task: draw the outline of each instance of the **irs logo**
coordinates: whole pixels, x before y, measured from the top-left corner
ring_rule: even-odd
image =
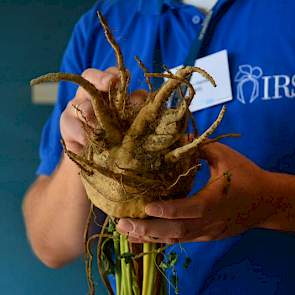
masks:
[[[237,82],[237,98],[241,103],[246,104],[247,102],[251,103],[254,102],[259,95],[259,83],[258,79],[262,78],[263,73],[262,69],[259,67],[253,67],[249,65],[241,65],[239,66],[239,70],[237,73],[235,77],[235,82]],[[247,90],[247,92],[246,93],[246,87],[251,90]]]

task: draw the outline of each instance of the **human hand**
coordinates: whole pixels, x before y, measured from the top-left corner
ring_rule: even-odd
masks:
[[[70,101],[61,116],[60,125],[61,134],[67,148],[75,153],[79,153],[86,143],[86,135],[83,128],[82,123],[86,121],[91,127],[95,127],[96,123],[96,120],[91,102],[91,98],[89,93],[81,87],[79,87],[74,98]],[[102,71],[95,69],[87,69],[82,73],[82,77],[92,83],[98,90],[106,93],[106,99],[108,99],[108,92],[111,85],[114,86],[119,82],[119,70],[115,67],[109,67],[106,71]],[[135,109],[140,108],[144,102],[147,96],[147,92],[144,90],[137,90],[127,97],[128,105]]]
[[[146,213],[153,218],[143,220],[131,219],[121,219],[117,226],[118,231],[129,235],[129,241],[136,243],[148,242],[167,243],[194,241],[208,241],[221,239],[239,234],[262,222],[275,212],[278,200],[273,197],[270,184],[270,173],[262,169],[245,157],[227,146],[220,143],[211,143],[202,147],[201,152],[202,158],[206,159],[210,168],[211,177],[207,185],[193,197],[174,200],[154,202],[145,207]]]
[[[60,125],[61,135],[68,149],[78,154],[86,143],[86,138],[84,130],[82,126],[82,122],[86,120],[89,125],[94,126],[95,124],[95,117],[91,102],[91,98],[88,92],[81,87],[79,87],[74,98],[68,103],[60,118]],[[109,67],[106,71],[102,71],[94,69],[87,69],[82,73],[82,77],[94,84],[97,89],[101,91],[107,92],[109,88],[110,82],[118,79],[119,75],[118,69],[114,67]]]

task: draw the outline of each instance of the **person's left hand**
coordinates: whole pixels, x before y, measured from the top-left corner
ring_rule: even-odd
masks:
[[[201,155],[207,161],[210,168],[211,178],[205,187],[193,197],[174,200],[154,202],[146,206],[146,213],[153,218],[141,220],[137,219],[122,219],[118,222],[117,229],[120,233],[128,234],[130,242],[139,243],[147,242],[170,243],[193,241],[208,241],[221,239],[239,234],[261,223],[271,215],[275,213],[278,202],[272,192],[271,173],[262,169],[245,157],[227,146],[219,143],[213,143],[202,146]]]

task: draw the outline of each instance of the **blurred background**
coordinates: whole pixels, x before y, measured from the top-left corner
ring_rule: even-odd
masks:
[[[35,170],[39,162],[38,149],[41,129],[52,109],[52,104],[33,104],[29,82],[33,78],[41,74],[58,70],[62,55],[74,25],[81,15],[93,5],[95,1],[87,0],[64,0],[60,1],[46,0],[27,1],[23,0],[0,0],[0,93],[1,97],[0,112],[0,235],[0,295],[47,294],[87,294],[87,286],[82,259],[60,270],[51,270],[42,265],[33,254],[26,238],[21,209],[22,200],[26,190],[35,177]],[[105,294],[99,285],[97,294]]]

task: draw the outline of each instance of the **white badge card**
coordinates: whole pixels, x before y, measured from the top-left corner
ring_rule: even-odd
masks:
[[[231,85],[230,72],[229,70],[228,55],[226,50],[223,50],[207,56],[196,60],[195,65],[196,66],[201,68],[208,72],[214,79],[216,81],[217,87],[213,87],[211,83],[198,73],[193,74],[190,81],[194,88],[196,92],[196,94],[193,99],[190,106],[190,111],[193,112],[197,111],[230,101],[233,99]],[[174,72],[182,66],[178,66],[170,71]]]
[[[211,83],[198,73],[194,73],[191,78],[191,82],[196,92],[196,94],[191,103],[190,107],[190,111],[193,112],[207,108],[215,105],[224,103],[233,100],[231,85],[230,73],[229,69],[228,56],[226,49],[218,52],[196,60],[195,66],[199,67],[207,71],[214,79],[216,81],[217,87],[213,87]]]

